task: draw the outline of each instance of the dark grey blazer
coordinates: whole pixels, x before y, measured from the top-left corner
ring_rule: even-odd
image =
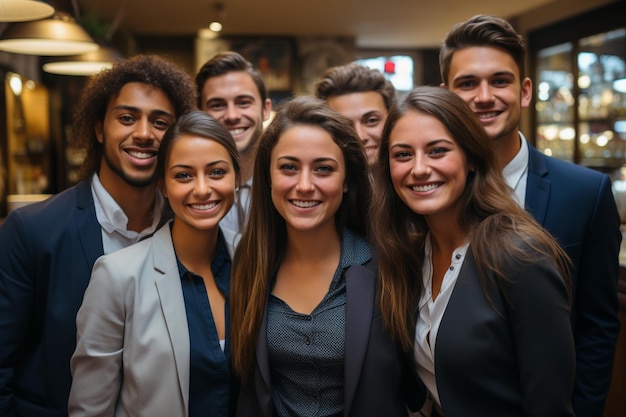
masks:
[[[479,277],[476,263],[470,246],[440,325],[435,344],[435,373],[438,392],[445,417],[572,417],[571,396],[574,379],[574,345],[569,318],[566,289],[560,276],[552,265],[541,259],[530,265],[512,261],[506,274],[510,281],[501,291],[493,284],[489,292],[493,305],[488,301]]]
[[[413,354],[403,354],[383,329],[382,318],[377,307],[375,285],[375,262],[369,262],[368,267],[357,265],[350,266],[345,272],[347,300],[346,313],[345,362],[345,417],[386,417],[407,416],[406,404],[411,402],[411,409],[417,410],[424,401],[424,390],[416,375]],[[271,386],[267,340],[267,311],[260,328],[256,352],[257,361],[253,381],[242,384],[238,401],[237,417],[273,417],[274,412],[271,396]]]

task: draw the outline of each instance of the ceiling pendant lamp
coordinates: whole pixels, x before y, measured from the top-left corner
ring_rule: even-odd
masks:
[[[30,0],[0,0],[0,22],[19,22],[42,19],[51,16],[55,10],[51,5],[40,1]]]
[[[118,50],[108,46],[102,46],[96,51],[79,55],[63,57],[62,59],[52,59],[44,64],[42,68],[46,72],[59,75],[86,76],[91,76],[103,70],[111,67],[115,61],[123,58],[123,56]]]
[[[11,23],[0,38],[0,50],[20,54],[48,56],[73,55],[95,51],[100,47],[78,23],[68,14],[57,12],[51,18],[28,22]]]

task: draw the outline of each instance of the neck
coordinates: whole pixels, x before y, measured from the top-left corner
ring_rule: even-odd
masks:
[[[190,270],[199,271],[204,267],[211,265],[217,245],[218,231],[218,227],[207,230],[200,230],[188,227],[185,223],[175,218],[172,227],[172,241],[178,257],[181,262]]]
[[[128,218],[127,230],[139,232],[152,225],[155,203],[156,184],[152,184],[144,187],[138,187],[132,186],[120,179],[119,181],[113,181],[109,179],[100,177],[100,180],[103,186],[124,212]]]
[[[254,168],[255,149],[249,151],[244,154],[240,154],[240,167],[241,183],[244,184],[252,177]]]
[[[297,231],[288,228],[287,237],[287,243],[284,258],[286,260],[316,264],[325,259],[332,257],[337,257],[341,250],[341,237],[332,223],[331,227],[327,227],[321,230],[307,231]]]
[[[449,221],[444,224],[435,224],[427,221],[431,237],[431,244],[434,252],[447,253],[451,253],[456,249],[466,243],[468,239],[468,230],[460,225],[461,224],[451,225]]]
[[[519,151],[521,147],[521,139],[519,135],[519,130],[517,128],[506,137],[498,138],[493,140],[496,156],[500,170],[501,170],[512,161]]]

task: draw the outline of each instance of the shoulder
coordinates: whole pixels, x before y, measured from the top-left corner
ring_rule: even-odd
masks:
[[[548,176],[553,180],[558,180],[567,181],[573,186],[579,187],[582,185],[591,185],[598,186],[609,179],[607,175],[598,171],[568,161],[564,161],[544,154],[535,148],[531,146],[529,171],[533,171],[537,164],[541,163],[545,164],[548,172]]]

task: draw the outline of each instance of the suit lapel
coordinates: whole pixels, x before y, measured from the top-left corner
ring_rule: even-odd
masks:
[[[344,416],[348,416],[358,383],[368,344],[375,300],[375,283],[374,274],[363,266],[355,265],[348,268],[345,273],[347,299],[346,304],[345,357],[345,371]]]
[[[172,347],[178,375],[180,393],[184,403],[184,409],[188,411],[189,401],[189,376],[190,362],[189,353],[190,349],[189,342],[189,334],[186,319],[185,305],[179,273],[175,255],[172,244],[169,224],[166,224],[153,235],[153,262],[157,277],[155,281],[156,288]]]
[[[89,268],[95,263],[96,259],[104,253],[101,235],[102,231],[96,217],[95,208],[93,198],[91,191],[91,181],[85,180],[78,184],[76,188],[77,209],[75,214],[76,224],[80,241],[87,264]],[[98,236],[98,238],[93,237]]]
[[[527,184],[525,202],[526,210],[530,212],[540,225],[544,225],[545,219],[551,188],[551,182],[546,178],[548,171],[545,159],[535,148],[529,145],[529,158]]]

